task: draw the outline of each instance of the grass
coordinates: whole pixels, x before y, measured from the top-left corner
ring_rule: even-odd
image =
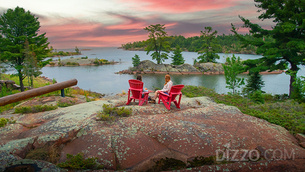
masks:
[[[271,123],[279,125],[285,128],[294,134],[299,133],[305,133],[305,103],[299,103],[293,100],[287,99],[287,95],[277,95],[263,94],[264,102],[266,103],[258,103],[246,98],[239,95],[233,95],[217,94],[214,90],[199,86],[185,86],[182,93],[188,97],[194,97],[207,96],[213,99],[216,103],[220,103],[236,107],[240,109],[242,113],[257,117],[265,120]]]
[[[54,110],[58,108],[58,106],[50,105],[36,105],[34,106],[26,106],[16,107],[15,109],[15,113],[25,114],[28,113],[34,113],[47,111]]]

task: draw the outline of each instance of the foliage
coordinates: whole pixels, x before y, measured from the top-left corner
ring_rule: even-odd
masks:
[[[230,59],[230,57],[227,57],[226,62],[223,66],[225,75],[226,83],[227,84],[226,88],[232,89],[232,93],[234,94],[236,93],[235,89],[240,87],[245,84],[244,82],[244,78],[240,78],[237,76],[243,72],[244,72],[244,67],[240,59],[240,57],[236,58],[234,54],[233,55]]]
[[[296,102],[292,100],[286,100],[286,95],[274,95],[274,96],[267,94],[263,94],[264,99],[265,103],[264,104],[260,103],[256,103],[247,98],[237,95],[229,95],[217,94],[214,90],[199,86],[200,87],[194,86],[185,86],[182,92],[186,96],[190,95],[194,97],[207,96],[213,99],[216,103],[220,103],[236,107],[240,109],[242,113],[257,117],[265,120],[271,123],[279,125],[285,128],[293,133],[301,133],[305,134],[305,104]]]
[[[138,67],[140,63],[140,58],[136,53],[134,57],[132,57],[132,63],[134,67]]]
[[[293,83],[296,79],[296,75],[299,70],[299,65],[305,65],[305,61],[303,60],[305,57],[305,22],[304,18],[305,14],[305,6],[304,0],[297,1],[289,0],[278,1],[276,0],[255,0],[256,5],[261,13],[258,18],[261,20],[272,19],[275,26],[273,26],[271,30],[263,29],[260,25],[251,23],[249,20],[240,16],[240,18],[244,23],[243,27],[249,28],[251,33],[255,39],[250,40],[242,37],[237,33],[237,29],[232,24],[232,30],[241,40],[246,45],[252,45],[257,46],[257,54],[262,54],[262,57],[258,60],[256,60],[258,63],[257,67],[263,67],[270,70],[283,69],[289,69],[287,73],[290,74],[290,78],[289,95],[291,95],[294,89]],[[272,41],[266,41],[265,38],[272,38]]]
[[[205,31],[201,31],[201,35],[200,38],[202,39],[202,43],[201,50],[197,52],[199,53],[197,54],[202,54],[197,58],[199,59],[199,63],[213,62],[215,63],[217,58],[218,59],[220,58],[218,54],[215,54],[221,51],[221,47],[220,44],[217,43],[216,34],[217,36],[217,31],[212,32],[212,27],[205,27]]]
[[[0,118],[0,127],[4,127],[5,125],[9,123],[12,124],[16,122],[13,118],[13,117],[10,119],[4,118]]]
[[[165,30],[164,23],[163,25],[159,24],[155,24],[157,25],[151,25],[147,27],[144,28],[144,30],[148,31],[149,35],[149,39],[147,41],[147,47],[145,48],[145,52],[146,50],[148,55],[151,51],[155,51],[151,54],[153,60],[157,60],[157,64],[162,64],[163,61],[165,61],[165,59],[168,59],[168,55],[170,48],[169,42],[167,40],[167,33]]]
[[[293,84],[294,88],[294,92],[293,90],[291,97],[292,98],[300,102],[305,102],[305,77],[303,76],[301,76],[296,78]]]
[[[9,9],[4,13],[0,17],[0,59],[8,64],[17,71],[20,83],[21,91],[24,91],[23,79],[24,79],[26,75],[24,72],[24,64],[26,56],[25,49],[28,49],[31,54],[35,55],[38,65],[45,65],[43,60],[46,56],[49,51],[48,46],[49,44],[47,38],[45,37],[45,33],[38,35],[40,24],[37,17],[33,15],[28,11],[26,12],[23,8],[17,7],[13,10]],[[28,46],[25,45],[28,43]]]
[[[101,169],[104,167],[98,163],[97,160],[99,158],[93,157],[95,158],[89,158],[85,159],[83,153],[78,153],[77,155],[73,155],[69,154],[65,155],[67,156],[67,160],[65,162],[57,164],[57,166],[61,168],[76,169],[82,170],[87,169]]]
[[[261,91],[262,88],[264,84],[264,80],[263,82],[261,75],[260,76],[259,72],[249,72],[249,76],[250,76],[248,80],[247,78],[247,84],[245,88],[243,90],[244,93],[249,94],[250,94],[257,91]]]
[[[101,59],[95,58],[93,63],[96,65],[109,64],[111,63],[109,61],[105,59]]]
[[[218,35],[214,38],[218,41],[216,41],[222,48],[216,53],[228,53],[249,54],[255,54],[256,50],[256,46],[252,45],[243,46],[241,41],[240,41],[236,35],[232,35],[232,34],[227,35],[223,34],[224,35]],[[202,49],[203,40],[199,36],[195,36],[186,38],[184,36],[180,35],[178,36],[171,36],[167,37],[167,39],[169,43],[171,48],[175,48],[177,45],[180,46],[183,51],[196,52],[201,51]],[[137,49],[141,50],[147,47],[147,43],[144,39],[143,41],[138,41],[131,43],[123,44],[122,47],[127,50],[132,50]],[[250,40],[254,39],[252,35],[246,34],[244,35],[239,35],[242,37]],[[270,41],[272,39],[267,37],[265,39],[266,41]]]
[[[76,102],[71,100],[68,102],[67,102],[62,99],[61,99],[57,102],[57,106],[60,107],[66,107],[71,106],[76,104]]]
[[[265,102],[262,91],[260,90],[255,90],[257,91],[250,92],[249,95],[249,99],[257,103],[261,103],[264,104]]]
[[[165,158],[160,159],[157,161],[156,161],[154,166],[152,167],[154,171],[168,171],[177,170],[181,169],[186,168],[186,164],[183,161],[172,158],[165,157]]]
[[[75,48],[75,53],[77,54],[81,54],[81,52],[77,46]]]
[[[30,113],[34,113],[48,111],[57,109],[59,107],[52,105],[35,105],[33,106],[26,106],[16,107],[15,109],[15,113],[19,113],[23,114]]]
[[[4,127],[9,121],[9,119],[5,118],[0,118],[0,127]]]
[[[103,111],[98,113],[97,116],[103,121],[114,121],[116,118],[121,117],[127,117],[131,115],[132,111],[131,109],[123,107],[117,108],[119,107],[113,107],[113,105],[109,104],[103,104]]]
[[[175,48],[174,53],[173,51],[173,56],[171,56],[172,60],[172,65],[180,65],[184,64],[185,61],[182,55],[182,51],[179,45],[178,44]]]
[[[66,65],[69,66],[80,66],[80,64],[76,62],[67,62]]]

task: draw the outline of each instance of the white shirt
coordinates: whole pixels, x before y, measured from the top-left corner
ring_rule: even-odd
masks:
[[[173,86],[173,82],[171,80],[165,85],[164,85],[163,89],[161,91],[169,93],[172,86]]]

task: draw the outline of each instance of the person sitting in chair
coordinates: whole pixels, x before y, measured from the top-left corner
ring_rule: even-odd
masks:
[[[143,87],[142,95],[142,99],[144,96],[144,92],[149,92],[149,90],[148,89]],[[142,75],[140,74],[137,75],[137,80],[142,81]],[[150,97],[149,96],[149,98],[150,98]]]
[[[170,75],[166,74],[168,75],[165,75],[165,82],[164,86],[162,90],[159,90],[155,91],[155,94],[153,100],[152,98],[152,103],[155,103],[156,98],[158,97],[160,92],[164,92],[165,94],[169,94],[170,91],[172,86],[173,86],[173,82],[171,80]]]

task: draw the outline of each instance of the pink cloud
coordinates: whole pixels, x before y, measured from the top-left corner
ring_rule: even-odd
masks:
[[[166,13],[178,13],[193,12],[207,10],[219,10],[225,8],[232,7],[236,5],[237,5],[236,0],[120,0],[127,3],[133,2],[138,5],[137,6],[137,7],[139,11],[139,4],[142,4],[143,6],[141,10],[154,11],[160,11]]]
[[[64,24],[56,25],[48,25],[40,27],[40,33],[45,33],[51,46],[58,49],[69,48],[77,46],[80,47],[117,47],[124,43],[142,40],[148,38],[143,29],[145,24],[141,23],[121,24],[109,26],[104,26],[98,23],[86,23],[75,21]]]

